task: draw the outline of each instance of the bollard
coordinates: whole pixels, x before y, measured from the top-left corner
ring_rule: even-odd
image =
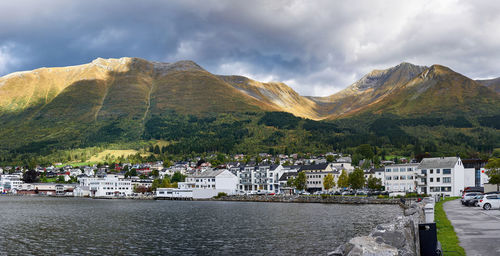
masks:
[[[424,210],[425,222],[428,223],[433,223],[434,221],[434,204],[430,203],[429,203],[424,206]]]

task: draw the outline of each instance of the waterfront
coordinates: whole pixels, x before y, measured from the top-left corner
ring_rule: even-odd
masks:
[[[226,255],[230,254],[247,255],[292,255],[315,254],[324,255],[342,243],[357,235],[366,234],[376,225],[387,221],[402,213],[398,205],[351,205],[263,203],[243,202],[120,200],[100,200],[80,198],[60,198],[21,196],[0,196],[0,221],[2,228],[0,234],[0,255],[60,255],[102,254],[113,255]]]

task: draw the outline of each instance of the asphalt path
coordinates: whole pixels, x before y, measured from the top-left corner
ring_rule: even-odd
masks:
[[[462,246],[466,252],[467,256],[500,256],[500,210],[496,209],[487,211],[479,207],[467,207],[460,204],[460,199],[444,202],[443,206],[448,218],[451,222]],[[448,252],[450,253],[444,252],[444,255],[457,255],[459,254]]]

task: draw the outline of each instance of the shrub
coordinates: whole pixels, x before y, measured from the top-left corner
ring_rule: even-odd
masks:
[[[217,195],[217,196],[214,197],[217,198],[217,199],[223,197],[228,196],[227,193],[223,192],[219,192]]]

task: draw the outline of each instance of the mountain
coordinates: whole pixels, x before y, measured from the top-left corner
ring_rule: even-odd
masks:
[[[273,107],[264,105],[257,100],[239,91],[216,76],[209,73],[191,61],[183,61],[175,63],[162,63],[150,62],[136,58],[122,58],[120,59],[96,59],[92,63],[76,66],[60,68],[43,68],[32,71],[14,73],[0,78],[0,114],[14,114],[22,112],[29,112],[25,117],[29,119],[64,120],[76,120],[84,122],[121,118],[130,118],[136,120],[145,120],[150,113],[160,113],[167,108],[183,113],[196,114],[208,112],[275,110]]]
[[[390,95],[393,91],[402,86],[421,73],[427,68],[404,62],[396,66],[385,70],[375,70],[369,73],[356,82],[345,89],[337,93],[327,97],[315,97],[311,99],[317,102],[319,106],[319,112],[330,118],[335,118],[355,113],[370,105],[383,100],[386,96]]]
[[[476,80],[476,82],[477,82],[492,89],[498,93],[500,93],[500,77],[497,78],[484,80]]]
[[[483,115],[498,114],[500,109],[500,97],[485,86],[446,67],[439,65],[434,65],[425,70],[409,81],[394,88],[391,93],[385,96],[383,100],[375,102],[357,111],[360,113],[374,113],[379,114],[386,113],[390,113],[402,116],[407,116],[416,115],[420,116],[433,114],[447,116],[459,114]]]
[[[159,140],[169,154],[216,151],[229,152],[312,152],[336,149],[342,151],[366,143],[382,147],[395,154],[402,147],[414,146],[414,154],[424,149],[430,152],[485,151],[498,147],[500,123],[500,96],[491,89],[498,85],[498,80],[475,81],[438,64],[428,67],[404,63],[385,70],[374,70],[340,92],[326,97],[303,97],[285,84],[277,82],[259,82],[243,76],[225,76],[212,74],[192,61],[181,61],[173,63],[152,62],[138,58],[103,59],[99,58],[90,63],[76,66],[39,69],[9,74],[0,78],[0,162],[26,161],[34,157],[41,161],[38,155],[45,155],[41,160],[74,158],[72,150],[99,146],[123,149],[139,148]]]

